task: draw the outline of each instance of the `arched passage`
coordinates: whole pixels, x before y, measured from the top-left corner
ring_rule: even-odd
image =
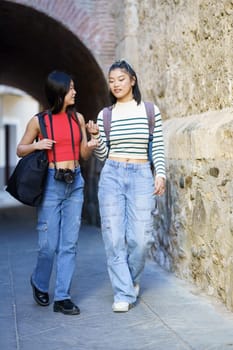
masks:
[[[90,51],[81,41],[78,36],[75,35],[61,23],[39,11],[34,8],[8,1],[0,1],[0,83],[19,88],[25,91],[35,98],[44,106],[46,106],[43,88],[45,78],[50,71],[56,69],[64,70],[72,74],[75,80],[78,93],[78,99],[77,103],[79,111],[84,114],[86,120],[95,118],[97,112],[107,101],[107,92],[106,83],[102,72],[96,61]]]
[[[77,27],[75,34],[70,28],[69,18],[74,18],[76,14],[72,12],[72,8],[62,8],[64,4],[60,3],[61,7],[60,11],[58,1],[33,1],[27,2],[26,0],[18,1],[9,1],[1,0],[0,6],[0,83],[18,88],[25,91],[33,97],[45,108],[46,104],[44,93],[44,81],[49,72],[55,69],[63,70],[70,73],[74,78],[77,91],[77,108],[84,116],[86,120],[95,119],[99,110],[108,102],[108,95],[106,83],[103,73],[90,50],[80,39]],[[98,174],[98,169],[96,173],[96,160],[92,159],[87,163],[83,163],[83,172],[86,179],[86,199],[84,207],[84,213],[89,222],[95,223],[98,219],[97,201],[96,190]],[[45,6],[50,6],[50,11],[53,4],[56,9],[52,17],[53,11],[46,15]],[[63,21],[58,20],[60,12],[64,11],[62,17]],[[90,26],[82,26],[82,30],[89,30]],[[38,4],[44,6],[43,11],[38,9]],[[72,0],[64,2],[67,6],[73,2]],[[90,48],[94,43],[90,39]],[[93,31],[93,36],[100,33]],[[84,37],[85,33],[81,32],[80,36]]]

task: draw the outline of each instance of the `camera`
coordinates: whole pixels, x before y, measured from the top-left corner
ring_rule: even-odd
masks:
[[[75,173],[70,169],[56,169],[55,172],[54,178],[57,180],[66,182],[68,184],[72,184],[74,181],[75,177]]]

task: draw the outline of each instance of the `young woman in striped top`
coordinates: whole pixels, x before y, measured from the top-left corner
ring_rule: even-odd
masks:
[[[165,172],[164,149],[161,114],[158,107],[154,105],[155,123],[152,147],[153,162],[156,174],[153,178],[148,157],[148,146],[149,132],[148,121],[145,106],[142,100],[135,71],[125,60],[116,62],[110,67],[108,75],[110,95],[113,104],[110,134],[110,150],[106,144],[106,136],[104,131],[103,110],[98,113],[97,124],[90,120],[87,128],[92,137],[98,139],[98,146],[93,153],[102,161],[106,160],[100,176],[98,195],[100,211],[102,233],[106,251],[108,270],[113,289],[114,301],[112,308],[114,312],[127,312],[135,301],[139,294],[139,286],[141,274],[143,270],[148,250],[153,240],[152,232],[153,222],[152,212],[155,205],[155,195],[163,195],[165,188]]]

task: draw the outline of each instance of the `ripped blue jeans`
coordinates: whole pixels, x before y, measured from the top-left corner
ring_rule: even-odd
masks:
[[[42,203],[38,208],[38,218],[37,229],[39,236],[39,248],[37,262],[35,269],[32,275],[32,281],[38,289],[44,292],[48,292],[50,279],[52,271],[54,259],[56,254],[56,279],[54,295],[54,300],[59,300],[70,299],[70,287],[76,263],[76,256],[77,244],[81,220],[81,216],[83,201],[83,193],[84,181],[79,168],[75,170],[76,175],[73,183],[69,184],[54,179],[54,169],[48,169],[48,174],[45,192]]]
[[[119,162],[107,159],[100,176],[98,196],[101,220],[101,225],[107,260],[108,271],[112,285],[115,302],[124,301],[131,303],[136,301],[134,285],[140,282],[140,277],[144,267],[148,250],[153,241],[153,236],[152,232],[153,220],[152,211],[155,205],[155,198],[153,194],[154,188],[154,181],[149,163],[131,163]]]

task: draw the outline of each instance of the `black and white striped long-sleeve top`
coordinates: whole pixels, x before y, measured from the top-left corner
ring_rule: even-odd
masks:
[[[118,101],[112,110],[112,117],[110,135],[110,149],[109,156],[123,158],[144,159],[148,159],[148,149],[149,129],[148,120],[144,103],[137,105],[136,100],[130,100],[132,101],[121,103]],[[155,116],[155,126],[153,135],[152,152],[152,156],[156,175],[159,176],[166,177],[165,172],[164,145],[162,127],[162,121],[160,112],[157,106],[154,104]],[[107,158],[108,150],[106,143],[106,136],[104,131],[103,118],[103,110],[98,115],[97,122],[100,133],[98,137],[99,141],[99,146],[94,152],[95,156],[100,160],[103,161]]]

